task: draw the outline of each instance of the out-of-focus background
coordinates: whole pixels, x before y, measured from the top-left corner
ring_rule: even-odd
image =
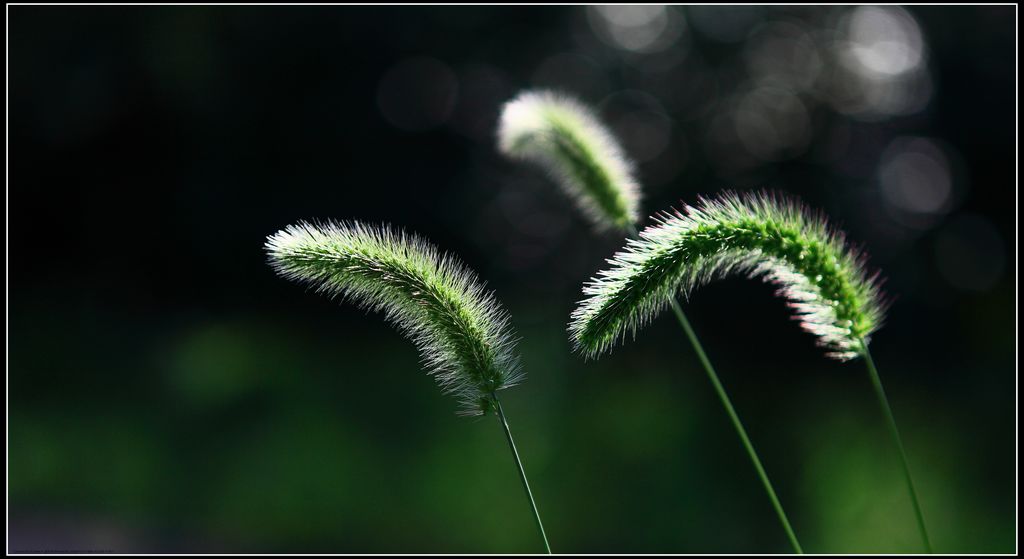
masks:
[[[541,172],[502,160],[492,140],[500,105],[527,87],[559,88],[594,104],[637,162],[647,215],[726,189],[772,188],[794,194],[824,211],[870,254],[895,302],[872,347],[903,434],[936,550],[948,552],[1015,551],[1015,20],[1015,7],[501,7],[38,7],[8,6],[8,445],[9,551],[232,552],[539,552],[541,548],[505,442],[494,418],[465,419],[422,371],[416,351],[379,317],[333,302],[276,277],[265,263],[264,237],[299,219],[332,218],[388,222],[421,233],[477,271],[511,312],[528,380],[502,396],[554,550],[564,552],[788,552],[783,531],[719,402],[673,319],[664,315],[608,357],[588,363],[571,353],[564,328],[583,284],[624,241],[613,234],[597,235]],[[862,363],[829,361],[766,284],[735,278],[701,289],[685,306],[753,439],[806,550],[814,552],[915,552],[921,549],[900,469]]]

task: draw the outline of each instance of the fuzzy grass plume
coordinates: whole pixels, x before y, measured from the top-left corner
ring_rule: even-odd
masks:
[[[531,162],[543,168],[576,202],[598,228],[626,230],[639,219],[639,187],[634,178],[633,166],[615,139],[589,107],[569,96],[546,91],[524,92],[505,105],[501,114],[498,135],[499,148],[507,157]]]
[[[715,198],[701,199],[697,206],[657,217],[659,223],[641,232],[640,239],[631,241],[609,261],[613,268],[601,272],[584,287],[586,298],[574,312],[569,330],[578,350],[590,357],[606,351],[628,332],[634,333],[668,305],[678,290],[686,294],[714,279],[733,273],[746,273],[751,277],[760,277],[779,286],[779,294],[786,298],[804,329],[815,335],[831,357],[846,361],[862,353],[871,334],[880,327],[885,309],[877,275],[869,276],[865,271],[863,254],[847,246],[842,233],[830,228],[822,215],[809,213],[798,201],[767,193],[745,194],[726,193]]]
[[[283,277],[307,284],[319,292],[348,299],[369,310],[379,311],[418,347],[428,372],[434,376],[443,390],[457,397],[466,415],[481,415],[495,409],[494,392],[515,384],[521,377],[508,316],[491,293],[486,292],[473,273],[449,255],[444,255],[421,238],[383,226],[377,227],[355,222],[329,222],[325,224],[300,222],[268,237],[265,246],[271,266]]]

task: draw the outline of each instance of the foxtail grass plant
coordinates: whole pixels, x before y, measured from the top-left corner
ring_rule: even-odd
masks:
[[[597,228],[628,231],[639,218],[639,187],[634,177],[634,167],[615,139],[590,108],[569,96],[546,91],[524,92],[505,105],[500,118],[498,134],[499,150],[509,158],[530,162],[543,169],[575,202]]]
[[[527,91],[505,104],[500,117],[498,135],[499,150],[509,158],[530,162],[542,168],[575,200],[577,205],[591,220],[598,230],[618,230],[637,238],[640,189],[635,177],[634,165],[626,156],[615,138],[599,120],[593,110],[571,96],[544,91]],[[724,407],[750,458],[789,540],[796,553],[802,553],[802,549],[764,468],[719,378],[681,307],[672,295],[667,300]],[[577,340],[576,344],[587,356],[595,357],[600,351],[589,350]],[[575,339],[577,335],[577,320],[575,316],[570,332]],[[593,347],[604,349],[611,343],[607,340]]]
[[[379,312],[416,345],[429,374],[435,378],[443,392],[453,395],[459,402],[461,415],[484,415],[494,412],[498,418],[510,448],[538,530],[547,553],[551,553],[542,522],[497,393],[518,383],[523,377],[514,348],[514,339],[508,316],[491,292],[487,292],[474,274],[453,257],[442,253],[421,238],[384,226],[377,227],[354,222],[299,223],[268,236],[265,246],[271,267],[282,277],[303,283],[330,297],[349,300],[366,309]]]
[[[844,361],[862,357],[899,456],[925,550],[931,552],[930,541],[899,432],[868,347],[871,336],[882,324],[886,307],[877,274],[867,273],[864,254],[848,246],[842,233],[830,227],[822,215],[813,213],[794,200],[766,193],[740,195],[725,193],[674,213],[665,213],[609,261],[611,268],[601,272],[584,287],[586,298],[573,313],[570,331],[576,348],[591,358],[606,352],[619,340],[634,333],[670,305],[692,334],[674,299],[677,293],[687,294],[716,278],[738,273],[761,278],[778,286],[778,294],[785,298],[804,330],[814,335],[829,357]],[[764,474],[733,412],[729,410],[760,472]]]

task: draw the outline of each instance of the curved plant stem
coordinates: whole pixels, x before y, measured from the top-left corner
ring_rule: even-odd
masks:
[[[496,405],[499,419],[502,425],[512,453],[516,463],[519,475],[530,504],[538,530],[543,541],[547,554],[551,554],[551,550],[546,535],[537,507],[528,483],[526,475],[515,445],[502,407],[497,395],[492,393],[492,396]]]
[[[904,447],[890,406],[875,365],[866,343],[861,340],[863,354],[866,365],[874,390],[884,414],[890,434],[899,452],[906,483],[910,494],[919,530],[922,539],[927,553],[933,553],[932,547],[926,527],[922,511],[915,488]]]
[[[803,554],[802,548],[796,536],[763,466],[722,384],[693,329],[676,299],[671,298],[671,307],[679,322],[692,345],[741,440],[752,462],[791,544],[797,554]],[[631,226],[630,232],[634,238],[639,237],[636,229]]]

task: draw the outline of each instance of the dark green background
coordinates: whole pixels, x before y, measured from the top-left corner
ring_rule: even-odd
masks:
[[[594,38],[585,8],[9,7],[8,435],[9,551],[86,550],[169,552],[536,552],[541,548],[497,421],[455,417],[455,406],[421,370],[414,348],[376,316],[337,304],[273,276],[261,247],[265,236],[304,217],[390,222],[426,236],[478,272],[511,312],[528,381],[502,397],[555,552],[788,552],[788,544],[735,434],[678,326],[666,315],[600,361],[586,362],[571,353],[564,328],[583,284],[623,242],[614,235],[597,236],[541,174],[500,159],[491,139],[499,105],[525,86],[559,86],[577,91],[611,118],[626,110],[614,92],[646,91],[671,129],[669,146],[639,167],[648,214],[727,188],[769,187],[798,195],[835,218],[887,277],[894,304],[872,347],[903,433],[935,547],[948,553],[1015,551],[1015,7],[911,9],[926,42],[933,92],[928,106],[912,115],[863,120],[806,96],[812,139],[800,153],[744,166],[723,165],[703,143],[716,117],[744,87],[743,40],[717,40],[686,24],[737,15],[672,8],[686,21],[680,43],[655,57],[622,52]],[[685,306],[766,465],[805,549],[814,552],[913,552],[921,549],[899,468],[862,364],[826,360],[767,285],[735,277],[701,289]],[[947,213],[912,231],[883,211],[875,168],[888,141],[900,135],[924,135],[946,146],[959,201]],[[396,64],[419,55],[441,61],[460,85],[448,123],[416,132],[395,126],[379,109],[379,87]],[[808,29],[831,30],[850,8],[749,9],[750,22],[798,21]],[[550,55],[569,52],[586,61],[587,75],[537,70]],[[429,72],[394,104],[415,122],[418,95],[438,95]],[[997,274],[970,289],[949,281],[950,257],[955,269]],[[853,137],[836,157],[821,156],[834,129]],[[676,54],[678,66],[654,75],[647,65]],[[965,218],[996,236],[960,236]]]

